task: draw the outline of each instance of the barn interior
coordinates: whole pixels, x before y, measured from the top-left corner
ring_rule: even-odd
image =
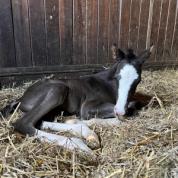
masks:
[[[127,118],[118,127],[101,127],[95,125],[91,127],[99,136],[101,144],[99,149],[93,150],[97,157],[92,157],[87,155],[68,151],[59,147],[54,144],[42,143],[32,137],[25,137],[13,131],[12,123],[20,117],[21,113],[16,111],[7,118],[0,116],[0,173],[1,177],[76,177],[94,177],[99,178],[130,177],[178,177],[177,155],[178,149],[178,122],[177,118],[178,112],[178,73],[177,69],[178,59],[178,0],[172,0],[52,0],[0,0],[0,108],[4,107],[9,102],[21,96],[27,87],[31,85],[34,81],[55,76],[59,78],[75,78],[104,70],[105,67],[109,67],[116,61],[112,58],[111,47],[114,43],[124,51],[131,47],[137,55],[152,44],[156,47],[150,59],[145,64],[141,83],[136,90],[153,96],[148,106],[142,109],[137,115]],[[55,118],[60,122],[61,116]],[[65,135],[69,133],[59,133]]]

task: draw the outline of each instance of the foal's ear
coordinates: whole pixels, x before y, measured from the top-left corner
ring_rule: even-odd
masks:
[[[116,60],[123,60],[121,59],[125,58],[125,54],[121,49],[117,49],[117,48],[116,44],[113,44],[111,48],[112,54],[112,58]]]
[[[138,62],[140,62],[138,63],[142,65],[148,58],[149,58],[152,53],[154,49],[154,48],[153,44],[149,49],[144,50],[138,57],[136,60]]]
[[[119,59],[124,59],[125,57],[125,53],[119,48],[117,51],[118,60]]]
[[[116,44],[114,44],[111,46],[112,58],[112,59],[116,60],[117,58],[117,49]]]

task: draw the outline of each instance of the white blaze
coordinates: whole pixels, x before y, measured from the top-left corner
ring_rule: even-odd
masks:
[[[138,78],[138,74],[136,70],[132,65],[128,64],[126,65],[122,68],[120,72],[120,76],[118,76],[119,84],[118,93],[118,97],[117,102],[115,107],[115,111],[118,113],[124,113],[125,115],[125,106],[127,101],[128,95],[128,93],[134,80]]]

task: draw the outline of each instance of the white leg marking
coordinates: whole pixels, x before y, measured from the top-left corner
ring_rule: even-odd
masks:
[[[118,96],[117,102],[115,108],[117,113],[121,113],[125,114],[125,106],[127,101],[128,95],[128,93],[134,80],[138,78],[138,74],[135,68],[131,65],[128,64],[124,66],[122,70],[121,68],[120,74],[121,75],[117,77],[120,77],[119,81]]]
[[[68,124],[73,124],[80,123],[81,120],[77,119],[68,119],[70,120],[66,120],[65,123]]]
[[[43,122],[41,128],[44,129],[49,129],[55,131],[59,131],[68,132],[76,136],[82,137],[83,138],[90,142],[93,142],[92,147],[99,147],[99,141],[98,137],[95,132],[90,129],[87,125],[80,122],[81,123],[71,124],[62,123],[50,122]]]
[[[66,121],[65,123],[70,123],[68,124],[73,123],[81,123],[85,124],[89,127],[94,125],[103,126],[120,126],[120,125],[122,122],[117,118],[99,119],[101,118],[93,118],[89,120],[82,120],[74,119]]]
[[[70,138],[66,137],[53,134],[45,132],[40,130],[36,130],[36,138],[41,139],[39,140],[51,143],[55,143],[60,146],[69,150],[73,150],[72,151],[76,149],[76,150],[83,151],[89,154],[92,154],[92,150],[80,139],[76,138]]]
[[[120,119],[119,121],[118,118],[112,118],[106,119],[93,118],[93,119],[80,121],[88,125],[89,126],[95,125],[102,126],[106,126],[104,127],[111,126],[119,126],[121,123]]]

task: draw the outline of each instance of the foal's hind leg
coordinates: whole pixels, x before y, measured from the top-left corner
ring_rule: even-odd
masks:
[[[31,110],[27,111],[22,118],[18,119],[14,124],[14,128],[21,133],[24,134],[34,135],[36,131],[35,129],[35,125],[39,120],[53,109],[63,103],[65,96],[65,90],[68,89],[64,86],[62,86],[59,88],[55,86],[51,86],[48,91],[44,94],[43,98],[34,105]]]
[[[46,94],[41,102],[36,105],[21,118],[14,123],[14,128],[21,133],[26,135],[27,134],[31,136],[35,136],[41,140],[44,141],[57,143],[59,145],[71,150],[75,149],[82,150],[88,153],[92,152],[90,148],[89,148],[84,144],[82,140],[75,138],[68,138],[63,136],[59,136],[54,134],[46,133],[48,132],[41,131],[35,128],[35,124],[44,116],[53,109],[63,103],[66,95],[65,92],[68,88],[64,86],[60,86],[60,88],[55,86],[51,86],[51,87]]]

